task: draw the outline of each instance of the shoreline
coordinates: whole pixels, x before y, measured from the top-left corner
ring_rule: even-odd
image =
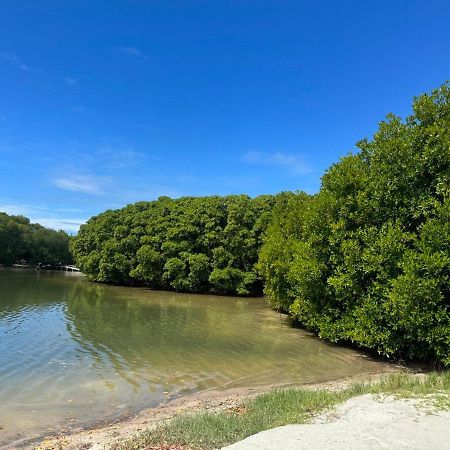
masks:
[[[191,394],[173,399],[151,408],[145,408],[136,414],[124,416],[113,420],[99,421],[81,429],[74,429],[64,433],[44,435],[30,439],[21,439],[0,448],[0,450],[31,448],[35,450],[65,450],[86,449],[95,450],[114,449],[118,442],[128,439],[141,432],[165,422],[183,413],[206,411],[212,412],[227,411],[237,411],[244,402],[264,393],[279,389],[289,388],[322,389],[333,391],[339,391],[356,382],[362,382],[375,381],[388,374],[415,371],[398,365],[387,365],[384,370],[316,383],[307,383],[275,384],[251,387],[226,389],[212,389]]]

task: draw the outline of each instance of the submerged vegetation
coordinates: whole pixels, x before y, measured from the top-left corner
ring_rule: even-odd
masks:
[[[364,394],[391,394],[401,398],[425,398],[423,406],[427,409],[450,409],[450,373],[431,374],[422,379],[406,374],[397,374],[384,377],[379,382],[357,383],[338,391],[304,388],[279,389],[259,396],[246,402],[239,408],[217,412],[203,412],[179,415],[170,421],[143,433],[128,441],[118,444],[116,448],[124,450],[135,450],[145,448],[172,448],[171,445],[195,449],[215,449],[234,443],[258,432],[284,425],[307,423],[316,415],[329,409],[353,397]]]
[[[262,293],[262,280],[255,268],[264,231],[270,218],[271,210],[277,198],[267,195],[253,198],[243,195],[222,197],[217,196],[200,198],[188,197],[173,200],[167,197],[160,197],[157,201],[136,203],[119,210],[111,210],[92,218],[83,226],[72,243],[72,251],[81,270],[95,281],[123,284],[145,284],[153,288],[170,289],[181,292],[211,292],[220,294],[257,295]]]
[[[117,211],[108,211],[89,220],[72,243],[73,253],[81,270],[97,281],[127,284],[144,283],[152,287],[179,291],[247,295],[259,294],[263,288],[273,307],[288,312],[297,322],[331,342],[345,341],[398,358],[427,360],[450,366],[450,85],[446,84],[429,94],[414,99],[412,115],[405,120],[390,114],[380,125],[372,140],[358,142],[359,152],[345,156],[323,175],[320,192],[312,196],[302,193],[283,193],[276,196],[247,197],[241,196],[169,199],[165,197],[153,202],[140,202]]]
[[[26,217],[9,215],[0,211],[0,265],[11,266],[14,264],[24,262],[31,264],[56,265],[69,263],[73,260],[69,250],[69,236],[63,231],[57,231],[46,228],[39,224],[33,223]]]

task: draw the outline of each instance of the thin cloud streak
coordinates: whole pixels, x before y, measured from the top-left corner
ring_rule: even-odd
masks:
[[[63,190],[87,194],[100,195],[104,193],[101,184],[105,184],[103,179],[97,179],[93,177],[77,175],[74,176],[58,178],[53,181],[53,185],[58,188]]]
[[[250,151],[244,155],[243,160],[247,163],[257,165],[272,167],[280,167],[289,169],[290,172],[294,174],[307,174],[312,172],[312,171],[308,164],[304,162],[304,158],[302,155],[280,152],[268,153],[256,151]]]
[[[4,212],[10,215],[20,215],[29,218],[32,223],[38,223],[46,227],[58,230],[62,229],[71,233],[76,233],[81,225],[85,223],[87,219],[83,217],[73,217],[67,214],[74,214],[83,211],[73,208],[58,208],[52,209],[41,206],[34,206],[23,204],[3,203],[5,204],[0,204],[0,212]]]
[[[135,47],[120,46],[116,49],[122,53],[134,56],[135,57],[147,60],[149,59],[148,56],[139,49],[136,47]]]
[[[38,74],[41,73],[41,69],[34,69],[29,66],[22,61],[18,56],[18,54],[5,52],[1,54],[1,58],[6,61],[16,66],[22,70],[25,71]]]
[[[88,220],[83,219],[59,218],[45,217],[39,217],[33,220],[33,222],[36,222],[48,228],[51,228],[57,230],[63,230],[70,233],[76,233],[81,225],[83,225]]]
[[[64,80],[68,85],[72,86],[78,83],[78,79],[77,78],[69,77],[65,77]]]

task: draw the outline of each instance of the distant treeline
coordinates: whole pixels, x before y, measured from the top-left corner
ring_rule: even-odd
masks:
[[[20,263],[25,262],[33,265],[37,264],[50,265],[67,264],[73,261],[69,249],[69,236],[63,231],[57,231],[46,228],[38,224],[32,224],[27,217],[10,215],[0,212],[0,265],[11,266],[16,263]]]
[[[312,196],[302,193],[285,193],[252,199],[246,196],[164,199],[148,203],[138,203],[117,211],[108,211],[89,220],[72,243],[72,249],[79,267],[94,280],[117,283],[147,283],[153,287],[183,291],[248,295],[259,294],[262,288],[274,307],[289,313],[295,321],[333,342],[346,341],[397,358],[432,360],[450,366],[450,86],[446,84],[429,94],[416,98],[413,103],[413,114],[405,120],[390,114],[380,125],[372,140],[358,142],[359,152],[344,157],[324,174],[320,192]]]
[[[243,195],[222,197],[216,196],[199,198],[187,197],[173,200],[167,197],[161,197],[157,201],[136,203],[119,210],[107,211],[89,220],[80,230],[71,247],[78,267],[95,281],[123,284],[145,284],[157,289],[171,289],[184,292],[210,292],[224,294],[253,295],[262,294],[263,283],[255,267],[262,241],[262,235],[267,226],[276,198],[268,195],[253,198]]]

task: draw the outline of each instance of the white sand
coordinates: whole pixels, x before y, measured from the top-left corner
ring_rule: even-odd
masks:
[[[337,407],[335,411],[319,417],[312,424],[294,425],[284,426],[261,432],[235,444],[225,447],[228,450],[242,450],[265,449],[269,450],[314,449],[324,450],[329,449],[450,449],[450,411],[431,412],[419,407],[419,400],[397,400],[391,396],[387,397],[364,395],[352,399]]]

